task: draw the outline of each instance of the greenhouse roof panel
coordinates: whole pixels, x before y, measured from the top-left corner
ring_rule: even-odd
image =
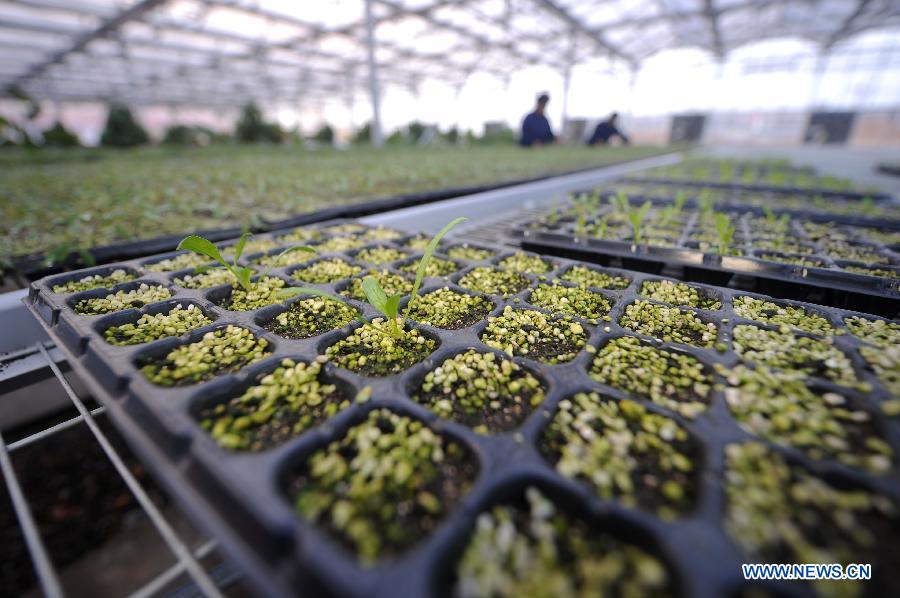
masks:
[[[235,104],[245,100],[246,93],[209,97],[210,90],[254,87],[252,93],[263,100],[289,97],[301,79],[313,94],[367,85],[366,0],[320,0],[314,3],[277,0],[0,0],[0,88],[6,96],[20,89],[39,99],[125,99],[140,96],[170,103]],[[748,43],[779,37],[801,38],[827,48],[868,29],[900,26],[900,3],[891,0],[372,0],[379,76],[386,84],[410,85],[425,79],[439,79],[458,86],[476,71],[506,77],[513,69],[542,64],[561,72],[573,64],[601,59],[625,68],[638,68],[643,60],[663,50],[682,47],[701,48],[719,58]],[[241,82],[248,70],[260,75]],[[75,84],[87,74],[92,84]]]

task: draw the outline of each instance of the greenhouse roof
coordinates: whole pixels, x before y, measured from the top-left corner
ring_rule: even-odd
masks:
[[[583,61],[601,59],[612,68],[635,69],[648,57],[665,49],[698,46],[721,58],[739,46],[767,38],[800,36],[825,49],[864,30],[900,24],[900,3],[890,0],[318,0],[311,2],[281,0],[0,0],[0,95],[10,96],[22,92],[38,100],[118,100],[136,104],[236,106],[250,99],[269,102],[349,93],[370,86],[369,49],[381,83],[415,88],[425,78],[461,85],[472,73],[483,72],[502,77],[519,68],[540,64],[562,71]],[[372,25],[374,43],[370,47],[368,25]]]

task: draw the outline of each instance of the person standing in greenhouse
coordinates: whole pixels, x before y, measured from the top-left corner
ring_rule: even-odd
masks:
[[[553,133],[548,120],[544,113],[550,98],[548,94],[543,93],[538,96],[535,110],[524,117],[522,124],[521,136],[519,142],[524,147],[534,147],[547,144],[555,143],[557,139]]]
[[[619,130],[616,125],[618,114],[614,111],[608,119],[599,123],[595,129],[587,144],[591,146],[598,145],[607,145],[612,137],[618,136],[624,145],[629,145],[629,138]]]

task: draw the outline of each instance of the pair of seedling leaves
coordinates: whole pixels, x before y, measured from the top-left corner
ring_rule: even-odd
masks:
[[[196,269],[197,273],[215,269],[223,268],[230,272],[241,287],[248,291],[252,288],[251,278],[254,270],[246,266],[239,266],[238,261],[242,254],[250,233],[245,231],[234,247],[232,263],[228,263],[214,244],[205,238],[195,235],[186,236],[177,246],[177,250],[187,250],[208,257],[217,262],[220,266],[202,266]],[[362,289],[369,303],[386,317],[391,326],[392,335],[398,339],[403,332],[397,322],[399,314],[399,307],[403,294],[399,293],[388,296],[376,278],[367,275],[362,282]],[[416,277],[403,318],[407,318],[414,305],[428,266],[442,238],[455,226],[467,219],[457,218],[449,223],[429,242],[417,267]],[[311,287],[289,287],[281,290],[279,294],[285,299],[299,295],[311,295],[324,297],[346,304],[345,300],[333,294]],[[314,247],[303,245],[296,245],[288,248],[272,258],[269,265],[260,275],[260,279],[264,278],[281,259],[285,255],[296,252],[317,253]],[[363,325],[372,326],[367,320],[359,318]]]

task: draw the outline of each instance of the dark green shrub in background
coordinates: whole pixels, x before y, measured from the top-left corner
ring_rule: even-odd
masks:
[[[325,144],[333,144],[335,135],[333,129],[329,124],[325,124],[317,131],[313,137],[315,141]]]
[[[460,132],[457,126],[453,126],[446,132],[442,135],[445,140],[451,144],[455,144],[459,143],[460,137]]]
[[[227,141],[227,137],[217,133],[205,127],[180,125],[175,125],[168,128],[162,141],[162,144],[178,146],[205,146],[215,142]]]
[[[142,126],[135,120],[129,107],[119,104],[111,104],[104,131],[101,137],[101,144],[106,146],[121,147],[133,147],[148,143],[149,136]]]
[[[358,129],[354,135],[353,140],[354,143],[370,143],[371,128],[371,124],[372,123],[368,122]]]
[[[52,127],[43,132],[44,141],[44,145],[50,147],[79,147],[81,144],[77,135],[71,132],[58,120]]]
[[[258,143],[262,142],[273,143],[282,143],[284,135],[280,128],[277,124],[265,122],[261,111],[255,104],[251,103],[244,106],[235,131],[235,137],[239,142],[246,143]]]
[[[417,143],[420,139],[428,126],[418,121],[414,121],[408,125],[407,132],[408,138],[411,143]]]
[[[162,141],[162,143],[169,145],[193,145],[194,133],[190,127],[183,125],[176,125],[168,128]]]

